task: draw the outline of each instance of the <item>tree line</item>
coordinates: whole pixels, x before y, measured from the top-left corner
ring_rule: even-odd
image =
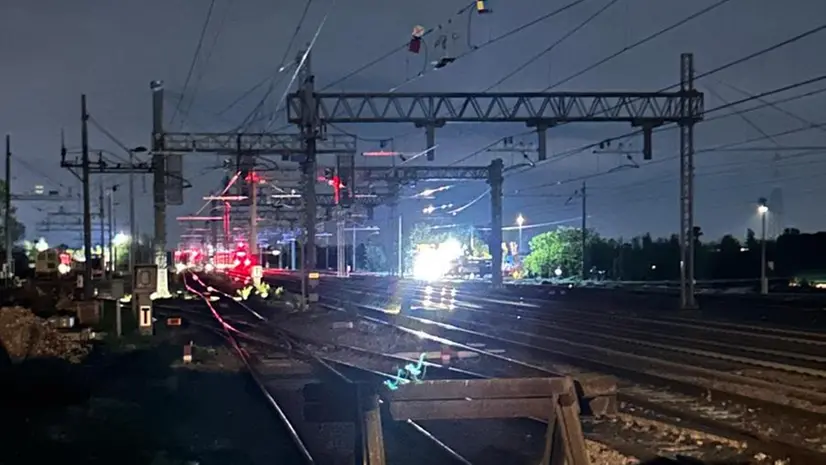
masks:
[[[679,235],[673,235],[667,238],[654,238],[648,233],[628,240],[601,237],[595,230],[587,230],[585,244],[586,278],[632,281],[649,281],[678,280],[680,275],[680,256]],[[751,229],[742,240],[728,234],[717,241],[705,241],[701,227],[696,227],[692,238],[695,242],[695,277],[699,280],[718,280],[755,279],[760,278],[762,245],[760,240]],[[522,262],[527,274],[538,277],[553,277],[558,271],[562,277],[582,276],[582,236],[579,228],[561,227],[532,237],[530,241],[530,251]],[[769,277],[789,278],[806,273],[826,271],[826,232],[804,234],[796,229],[788,228],[778,238],[765,241]]]

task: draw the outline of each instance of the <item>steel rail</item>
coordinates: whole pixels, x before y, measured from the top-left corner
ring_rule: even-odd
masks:
[[[334,368],[329,362],[338,363],[342,362],[321,355],[308,347],[306,342],[289,332],[269,327],[267,328],[277,332],[278,336],[298,345],[301,353],[313,359],[319,365],[345,383],[353,382],[342,373]],[[422,435],[447,455],[463,464],[470,463],[457,452],[444,443],[438,440],[422,426],[412,420],[407,420],[407,422],[417,434]],[[207,289],[212,292],[218,292],[226,299],[230,300],[254,316],[260,321],[268,320],[252,308],[245,302],[236,300],[230,295],[211,285]],[[364,373],[379,376],[385,379],[396,379],[394,374],[365,369],[356,365],[350,366]],[[397,363],[401,362],[408,363],[417,361],[385,354],[373,353],[392,360]],[[247,335],[241,335],[255,342],[268,344],[266,341]],[[438,365],[427,363],[428,366],[439,367]],[[247,362],[250,370],[254,371],[251,365]],[[259,386],[266,389],[263,383]],[[267,394],[271,399],[271,395]]]
[[[671,408],[650,401],[643,397],[621,394],[622,399],[639,405],[644,406],[667,413],[684,417],[708,430],[725,431],[727,437],[738,440],[743,440],[754,447],[767,449],[788,457],[797,457],[799,461],[792,463],[826,463],[826,454],[804,447],[718,421],[700,415]],[[624,375],[629,379],[637,379],[668,387],[701,398],[706,395],[711,395],[715,398],[728,400],[757,407],[764,408],[769,405],[782,410],[788,414],[790,410],[796,413],[800,413],[809,418],[816,418],[821,421],[826,417],[822,414],[758,399],[751,397],[711,388],[648,373],[641,373],[630,369],[618,368],[614,365],[603,361],[589,360],[588,368],[598,367],[606,371]],[[355,304],[359,307],[375,311],[377,309],[361,304]],[[429,324],[440,323],[430,320]],[[414,329],[406,328],[411,331],[418,331]],[[387,321],[386,324],[395,325]]]

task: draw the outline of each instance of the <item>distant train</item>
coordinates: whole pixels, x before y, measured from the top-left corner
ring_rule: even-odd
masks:
[[[73,259],[71,254],[66,251],[56,248],[51,248],[38,252],[36,258],[34,266],[35,276],[39,278],[55,278],[66,275],[75,275],[83,270],[83,262],[79,262]],[[103,275],[102,262],[101,258],[93,258],[91,263],[93,267],[93,277],[97,277]]]
[[[249,254],[248,247],[245,243],[238,243],[235,249],[229,250],[223,250],[207,251],[196,248],[180,249],[173,252],[175,269],[180,272],[187,269],[199,269],[214,270],[229,273],[236,276],[250,276],[253,265],[256,265],[256,257]]]

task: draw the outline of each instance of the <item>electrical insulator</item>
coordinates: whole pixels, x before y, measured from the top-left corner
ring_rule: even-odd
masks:
[[[420,52],[422,43],[422,38],[412,37],[408,45],[408,51],[412,53],[417,54]]]
[[[423,26],[418,25],[413,28],[411,39],[408,46],[408,50],[412,53],[418,54],[420,51],[422,43],[422,38],[425,33],[425,30]]]

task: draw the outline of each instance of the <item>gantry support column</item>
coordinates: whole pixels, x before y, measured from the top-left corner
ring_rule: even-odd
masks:
[[[346,258],[346,245],[344,236],[346,223],[345,211],[342,209],[337,207],[335,210],[336,224],[336,249],[337,277],[347,277]]]
[[[153,172],[154,239],[154,260],[157,267],[158,276],[156,294],[160,297],[169,297],[168,276],[168,268],[166,256],[166,179],[166,170],[164,154],[163,133],[164,133],[163,122],[164,89],[162,81],[152,81],[149,86],[152,91],[153,125],[152,156]]]
[[[695,249],[693,208],[694,188],[694,153],[693,134],[694,124],[700,116],[695,114],[695,109],[691,102],[691,98],[696,92],[694,88],[694,77],[693,54],[687,53],[681,55],[680,113],[682,118],[679,122],[680,130],[680,212],[681,226],[680,230],[681,272],[681,309],[696,309],[694,273]]]
[[[400,230],[401,226],[399,219],[399,211],[398,207],[399,199],[399,184],[395,182],[388,183],[390,202],[390,214],[388,220],[388,226],[387,230],[391,235],[391,248],[389,264],[390,270],[392,275],[401,277],[403,269],[400,266],[402,259],[400,252],[404,246],[399,242],[402,235]]]
[[[502,230],[503,222],[502,218],[503,174],[503,163],[502,159],[494,159],[489,166],[488,184],[490,185],[491,211],[491,230],[489,247],[492,258],[491,270],[493,287],[501,287],[503,282],[502,279]]]
[[[301,66],[300,73],[302,83],[300,91],[302,98],[302,120],[300,124],[301,135],[304,142],[305,156],[302,166],[304,181],[305,233],[304,246],[302,256],[302,287],[306,298],[308,294],[307,275],[316,266],[316,211],[317,207],[316,190],[316,147],[317,139],[320,133],[320,127],[316,111],[317,107],[315,99],[314,78],[311,68],[311,61],[309,52],[302,66],[301,59],[303,53],[299,53],[297,64]]]

